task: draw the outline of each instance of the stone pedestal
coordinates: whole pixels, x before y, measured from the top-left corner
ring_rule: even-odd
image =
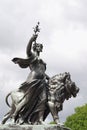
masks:
[[[56,125],[0,125],[0,130],[72,130],[70,129],[62,126]]]

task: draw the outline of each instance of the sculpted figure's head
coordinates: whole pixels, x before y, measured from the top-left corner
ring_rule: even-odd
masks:
[[[38,43],[34,43],[33,46],[33,51],[36,52],[40,52],[38,53],[42,52],[43,46],[42,44]]]

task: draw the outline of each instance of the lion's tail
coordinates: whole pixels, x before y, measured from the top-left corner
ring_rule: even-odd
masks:
[[[11,106],[8,102],[8,97],[12,94],[10,93],[12,92],[8,93],[8,95],[7,95],[5,100],[7,105],[11,108]]]

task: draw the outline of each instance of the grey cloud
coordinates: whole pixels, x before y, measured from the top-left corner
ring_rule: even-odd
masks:
[[[32,26],[35,24],[31,24],[37,22],[36,19],[34,22],[34,17],[37,16],[38,7],[37,2],[33,1],[32,2],[26,1],[27,2],[23,1],[24,0],[17,2],[19,1],[13,1],[15,0],[11,1],[12,0],[8,1],[4,0],[2,2],[1,0],[0,7],[1,7],[0,10],[1,17],[0,28],[1,29],[0,34],[1,43],[0,44],[2,49],[4,50],[5,48],[8,49],[13,47],[14,50],[16,50],[16,48],[21,47],[19,48],[23,47],[23,44],[26,44],[27,40],[26,40],[29,35],[31,36],[32,28]],[[35,11],[32,10],[34,9]],[[32,20],[33,18],[33,22]]]
[[[69,2],[64,2],[63,7],[64,5],[64,10],[63,14],[66,21],[67,19],[67,21],[69,25],[73,23],[74,25],[74,27],[80,27],[82,24],[83,27],[87,27],[87,14],[86,16],[87,12],[87,8],[86,4],[87,6],[87,1],[85,0],[84,1],[80,0],[74,1],[76,0],[73,1],[71,0],[71,4],[69,0]]]

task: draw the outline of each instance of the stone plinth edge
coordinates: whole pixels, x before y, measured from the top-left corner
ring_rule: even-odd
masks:
[[[72,130],[63,126],[55,125],[12,125],[8,124],[10,125],[0,125],[0,130]]]

